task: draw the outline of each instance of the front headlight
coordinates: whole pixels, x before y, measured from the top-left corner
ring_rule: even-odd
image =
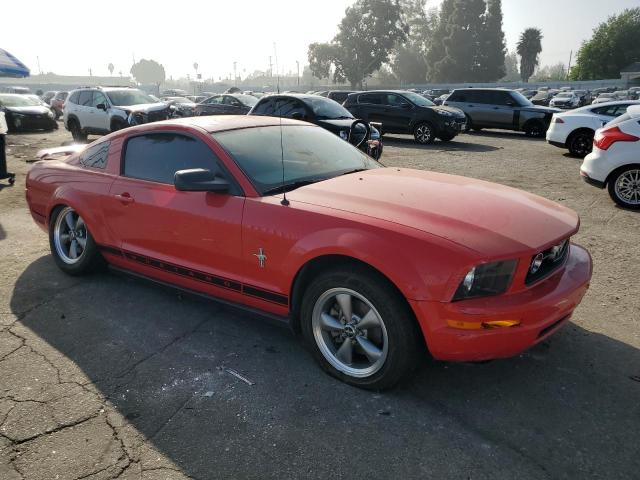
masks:
[[[49,118],[54,118],[55,116],[54,114],[50,109],[47,114]]]
[[[463,300],[470,298],[497,295],[503,293],[508,289],[516,269],[517,264],[517,260],[502,261],[478,265],[470,270],[462,280],[455,293],[453,301]]]
[[[438,110],[438,113],[443,116],[450,117],[454,116],[454,114],[452,112],[444,110]]]

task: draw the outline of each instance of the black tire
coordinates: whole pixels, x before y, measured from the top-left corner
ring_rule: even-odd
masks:
[[[417,143],[424,145],[433,143],[436,137],[434,128],[432,124],[428,122],[421,122],[415,126],[413,133],[415,139]]]
[[[613,201],[618,205],[627,209],[640,210],[640,165],[630,165],[628,166],[622,167],[612,173],[609,177],[607,183],[608,192]],[[619,183],[625,180],[630,181],[631,192],[635,192],[635,196],[630,199],[623,196]]]
[[[525,134],[530,137],[537,138],[543,138],[546,134],[546,130],[542,122],[536,120],[532,120],[527,123],[524,128]]]
[[[567,140],[567,146],[571,155],[582,158],[591,153],[592,149],[593,140],[595,132],[591,130],[579,130],[579,131],[572,133]]]
[[[442,142],[448,142],[454,139],[457,135],[458,134],[452,134],[448,135],[442,135],[439,137]]]
[[[69,129],[71,133],[74,140],[78,142],[87,142],[88,135],[82,131],[79,122],[75,119],[73,119],[68,122]]]
[[[126,122],[120,119],[114,119],[111,123],[111,132],[114,132],[125,128],[128,126]]]
[[[104,266],[105,262],[86,225],[84,225],[84,231],[86,242],[85,246],[77,261],[71,264],[67,262],[63,259],[56,246],[55,235],[56,224],[59,216],[63,215],[70,210],[74,212],[70,207],[62,205],[57,207],[52,213],[49,226],[49,238],[51,253],[58,267],[64,272],[74,276],[81,275],[95,271]]]
[[[301,328],[304,339],[316,360],[324,371],[346,383],[363,389],[380,390],[390,388],[414,370],[421,340],[421,335],[413,314],[406,302],[390,283],[380,275],[363,267],[344,267],[326,271],[317,276],[304,292],[301,307]],[[387,351],[377,370],[366,376],[355,376],[337,368],[328,360],[326,350],[325,333],[331,341],[345,339],[342,343],[349,341],[354,345],[352,362],[361,359],[366,364],[370,359],[364,355],[364,349],[359,350],[357,339],[339,336],[333,338],[334,332],[323,332],[322,328],[314,327],[314,320],[326,295],[340,289],[353,291],[367,300],[381,320],[386,336]],[[358,333],[372,339],[376,338],[376,328]],[[355,314],[359,301],[355,296],[352,310]],[[366,303],[359,304],[367,309]],[[334,345],[336,349],[335,356],[339,347]]]

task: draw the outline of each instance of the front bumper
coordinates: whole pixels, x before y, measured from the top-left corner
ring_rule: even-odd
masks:
[[[58,129],[58,124],[55,119],[45,115],[25,115],[23,116],[12,116],[8,123],[12,131],[50,130]]]
[[[516,356],[553,334],[565,324],[582,299],[588,288],[592,272],[592,261],[588,252],[582,247],[572,244],[566,263],[561,269],[526,290],[513,294],[454,302],[420,301],[410,301],[418,320],[430,352],[437,359],[447,361],[478,361]],[[489,329],[465,330],[450,327],[447,322],[484,322],[499,320],[518,320],[520,324],[514,327]]]

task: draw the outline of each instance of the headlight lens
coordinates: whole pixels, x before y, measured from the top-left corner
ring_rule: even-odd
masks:
[[[454,301],[477,297],[496,295],[504,292],[508,289],[516,269],[517,264],[517,260],[502,261],[478,265],[470,270],[465,276],[461,282],[453,298]]]
[[[438,113],[443,116],[450,117],[454,115],[452,112],[444,110],[438,110]]]

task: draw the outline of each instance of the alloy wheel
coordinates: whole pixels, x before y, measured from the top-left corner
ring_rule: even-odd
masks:
[[[582,157],[586,156],[587,154],[591,152],[591,147],[593,140],[589,135],[582,133],[577,135],[572,139],[571,146],[571,152],[576,155]]]
[[[425,144],[430,142],[432,138],[432,131],[429,125],[423,124],[416,128],[415,136],[419,143]]]
[[[72,265],[76,263],[81,259],[85,252],[87,240],[87,229],[84,221],[77,212],[70,207],[65,207],[57,217],[55,222],[53,236],[56,252],[62,261],[67,264]]]
[[[385,363],[388,353],[388,338],[386,328],[381,316],[371,302],[362,295],[352,290],[344,288],[336,288],[325,291],[316,301],[312,315],[312,329],[315,340],[323,356],[333,367],[347,375],[358,378],[368,377],[379,371]]]
[[[615,186],[615,193],[624,203],[635,206],[640,205],[640,169],[631,169],[624,172],[616,179]]]

